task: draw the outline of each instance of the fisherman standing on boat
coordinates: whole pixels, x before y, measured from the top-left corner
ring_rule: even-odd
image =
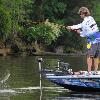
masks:
[[[76,32],[80,34],[81,37],[86,37],[87,39],[87,59],[88,71],[90,75],[91,73],[91,68],[94,63],[94,71],[97,72],[99,64],[100,50],[100,33],[96,23],[93,17],[92,17],[90,12],[88,8],[84,7],[82,7],[80,8],[78,13],[83,20],[83,22],[77,25],[67,26],[67,29],[70,30],[76,30]]]

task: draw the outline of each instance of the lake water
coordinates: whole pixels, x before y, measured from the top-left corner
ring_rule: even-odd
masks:
[[[40,86],[39,88],[40,82],[39,71],[37,59],[40,57],[38,56],[15,56],[11,57],[7,56],[9,57],[0,57],[0,100],[100,100],[100,94],[98,93],[83,93],[73,92],[63,88],[56,85],[55,85],[47,80],[43,79],[42,80],[42,91],[40,91]],[[57,66],[57,61],[60,60],[65,61],[63,62],[67,62],[71,65],[69,67],[73,69],[74,71],[85,70],[87,69],[86,62],[86,57],[82,57],[66,56],[42,56],[42,57],[46,63],[42,65],[42,68],[44,68],[48,67],[53,68]]]

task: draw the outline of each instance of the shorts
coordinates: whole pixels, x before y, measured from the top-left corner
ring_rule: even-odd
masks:
[[[87,56],[94,57],[95,58],[100,57],[100,41],[99,43],[91,44],[91,46],[88,50],[87,48]]]

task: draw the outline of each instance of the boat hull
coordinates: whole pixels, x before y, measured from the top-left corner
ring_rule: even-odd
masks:
[[[89,92],[100,92],[100,75],[93,75],[89,76],[85,75],[61,75],[57,73],[58,74],[54,73],[51,74],[47,72],[45,75],[45,78],[52,82],[53,83],[65,88],[73,91]]]
[[[100,92],[100,88],[87,87],[74,85],[69,84],[65,84],[57,83],[53,81],[50,81],[58,85],[58,86],[65,87],[63,88],[68,89],[72,91],[83,92]]]

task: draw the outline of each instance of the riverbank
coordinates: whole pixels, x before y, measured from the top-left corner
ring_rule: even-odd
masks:
[[[77,51],[77,52],[63,53],[47,52],[38,52],[40,53],[34,52],[28,52],[24,51],[14,52],[9,48],[2,48],[4,49],[0,49],[0,56],[7,56],[18,55],[22,55],[26,56],[24,55],[33,56],[47,56],[45,55],[50,56],[83,56],[87,54]]]
[[[39,53],[33,53],[30,55],[39,56],[46,56],[44,55],[49,56],[83,56],[87,54],[83,53],[60,53],[48,52],[43,52]]]

